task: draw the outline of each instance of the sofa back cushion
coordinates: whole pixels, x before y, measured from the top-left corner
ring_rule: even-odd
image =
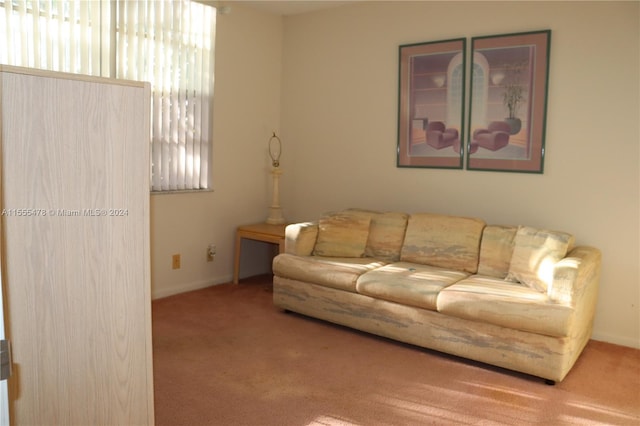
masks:
[[[488,225],[484,229],[481,243],[478,270],[478,274],[504,279],[508,274],[514,246],[514,241],[517,230],[517,226],[510,226]]]
[[[318,224],[318,234],[316,243],[312,254],[316,256],[337,257],[363,257],[364,255],[369,233],[371,218],[371,214],[364,212],[352,210],[346,210],[341,212],[327,213],[321,217]]]
[[[564,258],[567,252],[573,247],[574,237],[567,233],[534,228],[520,225],[514,240],[515,245],[506,280],[518,282],[541,292],[546,293],[553,280],[554,269],[557,262]]]
[[[473,273],[477,273],[481,237],[485,222],[479,219],[423,213],[411,215],[407,225],[407,229],[401,253],[401,261],[423,264]]]

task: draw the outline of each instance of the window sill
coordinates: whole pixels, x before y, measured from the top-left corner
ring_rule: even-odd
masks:
[[[214,190],[212,189],[196,189],[192,190],[178,190],[156,191],[150,191],[150,195],[163,195],[182,194],[187,193],[191,194],[196,193],[205,193],[214,192]]]

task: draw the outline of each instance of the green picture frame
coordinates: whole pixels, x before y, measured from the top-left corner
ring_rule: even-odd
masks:
[[[417,167],[463,169],[464,148],[463,150],[466,68],[466,38],[458,38],[447,40],[401,45],[399,49],[399,82],[397,167]]]
[[[466,169],[471,170],[534,173],[543,173],[544,167],[547,102],[551,30],[537,31],[489,36],[472,37],[471,44],[470,100],[467,143],[467,158]]]

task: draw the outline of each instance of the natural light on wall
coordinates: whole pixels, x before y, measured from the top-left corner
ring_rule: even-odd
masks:
[[[0,63],[27,67],[151,82],[152,89],[152,191],[204,190],[210,187],[211,108],[213,99],[215,30],[216,20],[215,8],[188,0],[90,0],[0,0],[0,47]]]

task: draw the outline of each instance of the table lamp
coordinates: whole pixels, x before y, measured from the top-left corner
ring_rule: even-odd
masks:
[[[269,216],[266,222],[270,224],[283,224],[285,221],[279,201],[279,178],[282,173],[279,167],[280,165],[280,159],[282,148],[280,139],[274,131],[273,134],[269,140],[268,145],[269,155],[272,161],[272,165],[271,174],[273,178],[273,184],[272,201],[269,210]]]

